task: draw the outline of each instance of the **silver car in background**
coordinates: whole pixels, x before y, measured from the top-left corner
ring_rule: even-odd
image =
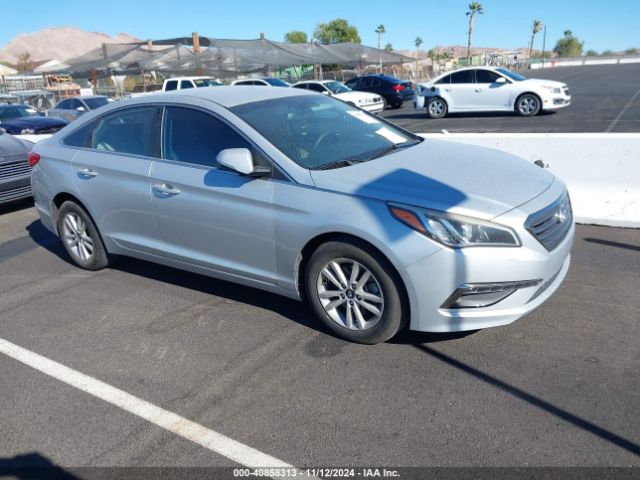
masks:
[[[30,179],[31,173],[31,169],[28,163],[28,154],[31,148],[32,143],[21,140],[7,133],[0,127],[0,204],[20,199],[31,197],[31,184]]]
[[[71,122],[90,111],[97,109],[110,103],[111,101],[108,96],[100,95],[87,95],[68,98],[61,101],[53,108],[48,111],[47,116],[55,118],[60,118],[68,122]]]
[[[34,147],[32,182],[36,206],[44,226],[59,235],[72,260],[81,267],[92,270],[107,267],[114,255],[133,256],[307,301],[323,325],[344,339],[373,344],[390,339],[407,323],[410,329],[435,332],[471,330],[508,324],[540,306],[559,287],[569,267],[574,230],[570,202],[564,184],[544,169],[498,151],[420,138],[378,117],[331,98],[297,89],[218,87],[123,101],[86,115],[82,119]]]

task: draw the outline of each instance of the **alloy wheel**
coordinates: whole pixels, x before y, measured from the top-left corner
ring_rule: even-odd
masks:
[[[518,107],[521,114],[526,115],[531,115],[537,110],[538,106],[538,102],[536,98],[532,96],[524,96],[520,101]]]
[[[94,243],[87,230],[87,225],[79,215],[73,212],[70,212],[65,215],[63,222],[63,237],[68,249],[75,258],[83,262],[90,260],[94,252]]]
[[[336,258],[325,264],[318,275],[317,284],[317,294],[324,310],[331,319],[342,327],[352,330],[365,330],[371,328],[380,321],[384,312],[384,297],[380,284],[374,274],[362,264],[354,260],[345,258]]]

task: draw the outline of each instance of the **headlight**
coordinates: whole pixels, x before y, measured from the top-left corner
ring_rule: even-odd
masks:
[[[21,130],[20,134],[34,134],[34,129],[26,128]]]
[[[520,246],[520,242],[516,233],[507,227],[477,219],[430,210],[416,209],[415,211],[402,207],[391,205],[389,207],[391,213],[395,218],[411,228],[444,245],[453,248],[460,248],[478,246],[492,246],[513,247]]]
[[[561,94],[562,92],[561,88],[547,85],[543,85],[542,88],[544,88],[554,93],[555,94]]]

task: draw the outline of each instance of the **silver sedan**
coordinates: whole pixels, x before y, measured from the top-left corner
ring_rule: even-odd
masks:
[[[131,256],[306,300],[324,325],[343,338],[361,343],[376,343],[388,340],[406,325],[413,330],[440,332],[468,330],[509,324],[542,304],[559,286],[568,271],[574,231],[570,202],[564,184],[546,170],[498,151],[424,139],[341,101],[300,90],[220,87],[126,100],[87,114],[51,138],[36,145],[30,159],[35,203],[44,225],[60,237],[71,259],[80,267],[93,270],[107,267],[114,255]]]

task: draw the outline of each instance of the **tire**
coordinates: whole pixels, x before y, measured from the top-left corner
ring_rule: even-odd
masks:
[[[383,103],[383,111],[387,109],[389,105],[385,97],[382,97]]]
[[[515,110],[518,115],[527,117],[531,117],[535,116],[539,114],[541,110],[541,100],[537,95],[529,93],[525,93],[518,97],[515,104]]]
[[[427,102],[426,108],[427,114],[430,118],[438,119],[443,118],[447,115],[448,111],[448,106],[445,100],[440,97],[431,97]]]
[[[332,241],[321,245],[312,255],[306,268],[304,281],[307,300],[317,316],[327,328],[343,339],[354,342],[366,344],[374,344],[386,341],[396,335],[406,323],[408,310],[400,281],[389,261],[359,241]],[[337,285],[341,280],[335,267],[336,263],[342,273],[347,284]],[[364,281],[362,285],[357,284]]]
[[[400,102],[395,102],[391,104],[391,108],[394,109],[398,109],[402,107],[403,103],[403,101],[398,101]]]
[[[74,263],[81,268],[94,271],[107,267],[110,263],[110,259],[107,253],[98,231],[92,219],[84,209],[73,201],[65,201],[59,209],[57,223],[58,233],[64,247]]]

